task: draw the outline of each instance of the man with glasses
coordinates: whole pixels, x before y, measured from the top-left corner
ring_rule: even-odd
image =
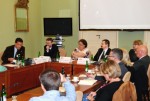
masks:
[[[112,49],[108,57],[109,60],[112,60],[119,64],[119,65],[121,69],[121,74],[120,78],[123,78],[126,72],[128,71],[123,62],[121,62],[122,58],[123,58],[123,54],[122,50],[118,48],[113,48],[115,49]]]

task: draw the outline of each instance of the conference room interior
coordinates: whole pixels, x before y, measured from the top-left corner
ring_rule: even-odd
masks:
[[[23,46],[25,46],[25,58],[34,58],[38,57],[39,51],[43,56],[44,50],[45,40],[50,37],[55,39],[57,34],[63,37],[63,48],[65,49],[67,57],[71,57],[72,52],[78,45],[78,41],[81,39],[85,39],[88,44],[88,48],[94,56],[100,47],[103,39],[107,39],[110,40],[110,49],[117,48],[125,49],[128,51],[133,48],[133,40],[142,40],[143,44],[147,46],[148,50],[148,55],[150,55],[150,32],[148,28],[144,29],[134,29],[129,30],[119,29],[104,29],[106,28],[93,30],[92,28],[88,29],[81,28],[80,22],[81,18],[79,17],[80,13],[80,8],[81,0],[38,0],[40,1],[34,0],[23,0],[28,1],[27,5],[28,17],[28,26],[27,30],[21,30],[21,31],[16,29],[16,5],[19,0],[12,0],[14,1],[6,0],[1,0],[0,3],[1,4],[0,9],[0,17],[1,21],[0,26],[0,38],[1,36],[0,43],[1,43],[0,48],[0,55],[1,57],[6,47],[14,44],[14,40],[18,37],[23,38]],[[56,63],[44,63],[26,66],[30,68],[18,68],[18,70],[13,69],[8,67],[8,74],[4,73],[0,74],[6,80],[7,84],[6,86],[11,86],[9,85],[14,84],[19,87],[15,88],[8,91],[9,95],[9,99],[14,94],[20,94],[25,93],[27,98],[28,99],[34,96],[30,95],[30,90],[34,90],[31,93],[36,96],[39,96],[43,94],[42,90],[39,91],[40,83],[38,77],[41,72],[47,68],[52,68],[56,67],[56,70],[61,71],[62,66],[67,67],[66,72],[72,76],[77,75],[84,72],[85,65],[81,65],[76,63],[68,63],[70,64],[60,63],[54,62]],[[61,33],[58,33],[54,35],[45,35],[44,30],[44,18],[72,18],[72,35],[61,35]],[[23,87],[18,86],[20,84],[15,84],[16,82],[23,82],[16,79],[14,81],[14,78],[23,73],[26,75],[27,70],[29,73],[28,77],[33,75],[35,73],[34,77],[30,78],[32,84],[27,87],[25,86],[29,81],[25,79],[27,77],[23,76],[24,80],[25,78],[24,82]],[[81,88],[82,91],[86,93],[91,91],[97,89],[96,85],[102,84],[98,81],[93,87]],[[89,68],[94,68],[96,67],[90,64]],[[18,75],[10,76],[16,73]],[[33,94],[36,90],[38,93]],[[0,58],[0,64],[2,61]],[[33,78],[35,80],[32,82]],[[7,75],[6,77],[3,75]],[[117,14],[120,15],[122,14]]]

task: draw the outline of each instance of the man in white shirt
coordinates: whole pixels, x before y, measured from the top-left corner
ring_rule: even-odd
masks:
[[[110,41],[108,39],[104,39],[103,41],[102,39],[101,48],[99,48],[95,56],[94,57],[94,61],[99,61],[104,58],[108,55],[109,55],[109,54],[111,50],[109,47],[110,45]]]

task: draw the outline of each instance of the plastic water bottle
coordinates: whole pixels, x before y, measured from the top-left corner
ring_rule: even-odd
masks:
[[[88,62],[89,61],[86,61],[85,70],[87,73],[89,68]]]
[[[6,96],[7,96],[5,85],[6,84],[2,84],[1,97],[1,101],[6,101],[7,100]]]

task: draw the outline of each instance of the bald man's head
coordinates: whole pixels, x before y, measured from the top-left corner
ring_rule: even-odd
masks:
[[[143,45],[140,45],[136,50],[136,54],[138,58],[140,58],[146,56],[148,54],[148,50],[147,46]]]

